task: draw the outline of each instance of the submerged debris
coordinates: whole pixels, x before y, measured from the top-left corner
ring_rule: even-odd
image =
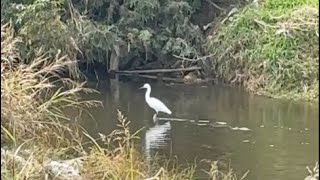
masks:
[[[319,166],[318,162],[316,162],[315,167],[312,169],[310,169],[308,165],[306,168],[309,174],[309,176],[308,176],[303,180],[319,180]]]
[[[233,130],[246,131],[250,131],[252,130],[246,127],[229,127]]]
[[[209,124],[203,123],[197,123],[198,126],[207,126]]]
[[[222,125],[226,125],[228,123],[224,122],[218,122],[220,121],[216,122],[217,124]]]

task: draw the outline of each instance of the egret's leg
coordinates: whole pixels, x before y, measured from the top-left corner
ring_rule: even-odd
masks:
[[[157,114],[156,112],[153,116],[153,120],[155,123],[158,119]]]

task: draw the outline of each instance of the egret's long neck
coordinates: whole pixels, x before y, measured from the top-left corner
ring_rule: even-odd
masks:
[[[151,88],[147,88],[147,90],[145,94],[145,99],[147,99],[145,100],[150,99]]]

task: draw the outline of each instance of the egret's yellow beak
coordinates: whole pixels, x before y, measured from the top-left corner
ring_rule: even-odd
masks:
[[[143,89],[145,87],[143,86],[138,89]]]

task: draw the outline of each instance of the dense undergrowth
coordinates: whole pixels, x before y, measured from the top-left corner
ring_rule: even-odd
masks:
[[[82,128],[76,122],[77,116],[70,117],[64,113],[64,109],[71,108],[79,114],[91,107],[101,106],[101,102],[90,100],[85,101],[79,98],[79,93],[96,93],[91,89],[85,88],[84,84],[70,79],[60,77],[66,67],[74,62],[66,56],[56,55],[54,61],[50,62],[47,56],[39,50],[29,65],[22,63],[17,47],[22,40],[15,36],[10,25],[6,24],[1,26],[1,145],[1,179],[71,179],[96,179],[184,179],[195,179],[195,165],[187,168],[181,168],[177,166],[161,166],[155,161],[148,165],[139,152],[135,149],[134,144],[137,133],[131,133],[128,126],[130,122],[118,111],[119,128],[108,135],[100,134],[100,139],[94,139]],[[232,169],[220,170],[215,162],[210,162],[208,174],[211,179],[238,179]],[[73,160],[81,175],[68,170],[69,174],[59,173],[70,167],[66,166],[57,172],[52,170],[59,162],[54,160],[64,160],[66,159]]]
[[[245,86],[249,91],[268,96],[295,99],[314,100],[318,100],[319,94],[319,33],[318,24],[319,12],[318,8],[319,2],[315,0],[288,0],[284,1],[268,0],[263,1],[256,1],[240,10],[233,16],[229,17],[224,22],[219,24],[209,38],[208,44],[208,51],[214,55],[212,59],[212,68],[217,77],[224,79],[227,83],[239,83]]]
[[[70,60],[76,61],[70,69],[73,75],[79,76],[77,68],[80,63],[89,64],[94,62],[98,62],[107,67],[113,53],[122,58],[120,64],[127,64],[127,69],[131,66],[147,64],[151,62],[157,62],[159,67],[163,66],[168,67],[176,62],[169,56],[174,54],[191,58],[197,56],[201,56],[202,52],[201,47],[204,41],[201,30],[191,22],[191,16],[198,9],[201,4],[200,0],[192,2],[188,0],[179,1],[137,0],[122,1],[106,0],[87,1],[55,0],[51,1],[45,0],[27,0],[21,1],[17,0],[11,1],[6,0],[1,2],[1,16],[3,21],[7,22],[12,21],[16,33],[20,35],[27,44],[19,44],[20,51],[25,62],[32,61],[38,47],[42,46],[45,51],[48,52],[48,56],[53,57],[60,50],[69,57]]]

